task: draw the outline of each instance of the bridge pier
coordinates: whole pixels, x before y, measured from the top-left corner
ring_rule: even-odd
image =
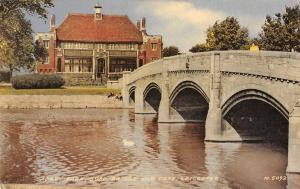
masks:
[[[139,84],[139,82],[136,86],[135,91],[135,114],[155,114],[157,113],[153,108],[148,102],[146,102],[144,94],[144,90],[143,83]]]
[[[209,109],[206,121],[205,128],[206,128],[205,132],[205,140],[208,141],[216,142],[227,141],[243,141],[240,137],[227,121],[223,119],[223,117],[221,107],[221,86],[220,57],[220,53],[216,53],[211,56],[211,75],[210,98]]]
[[[137,85],[135,91],[135,113],[137,114],[141,114],[145,113],[144,110],[144,99],[142,87]]]
[[[220,54],[213,54],[211,57],[211,76],[210,97],[209,108],[205,126],[206,127],[205,140],[208,141],[219,141],[222,136],[222,112],[220,106],[220,91],[221,85],[220,64]]]
[[[163,66],[163,70],[162,77],[164,82],[163,83],[161,87],[161,98],[158,115],[158,122],[163,123],[171,122],[170,121],[170,111],[169,88],[169,84],[168,69],[168,65],[164,64]]]
[[[170,105],[169,98],[168,85],[166,82],[162,87],[162,93],[161,100],[159,108],[158,118],[158,122],[162,123],[165,122],[170,122],[170,108],[169,110]]]
[[[225,120],[224,120],[222,116],[222,112],[221,108],[210,108],[207,117],[205,125],[205,140],[211,142],[233,142],[242,141],[242,139],[232,126]]]
[[[299,100],[294,108],[294,109],[290,115],[289,120],[289,132],[288,151],[288,161],[287,172],[291,173],[295,173],[299,174],[300,172],[300,162],[299,164],[300,156],[300,105]]]
[[[127,108],[130,107],[129,99],[129,95],[128,90],[129,90],[127,84],[129,79],[130,73],[129,71],[125,71],[123,72],[122,83],[122,92],[121,90],[122,94],[123,102],[123,106]]]

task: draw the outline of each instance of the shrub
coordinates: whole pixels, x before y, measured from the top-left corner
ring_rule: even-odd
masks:
[[[12,78],[12,87],[16,89],[45,89],[58,88],[62,87],[65,83],[64,79],[61,76],[53,74],[30,74],[26,75],[16,76]]]
[[[0,82],[10,82],[10,76],[11,78],[10,72],[6,71],[0,71]]]

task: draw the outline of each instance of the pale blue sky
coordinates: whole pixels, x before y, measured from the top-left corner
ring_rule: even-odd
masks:
[[[267,14],[273,15],[284,10],[286,5],[295,5],[300,2],[299,0],[99,0],[54,0],[56,6],[49,10],[49,14],[56,14],[56,27],[60,24],[69,12],[93,13],[93,6],[98,2],[102,3],[104,14],[127,14],[134,23],[142,17],[147,17],[147,30],[149,34],[159,34],[163,35],[163,39],[165,46],[174,45],[178,46],[182,52],[186,52],[190,48],[197,43],[205,42],[205,32],[208,26],[212,25],[217,20],[221,20],[229,16],[233,16],[238,17],[242,25],[248,27],[251,36],[256,36]],[[35,18],[31,18],[34,32],[45,32],[49,31],[49,23]]]

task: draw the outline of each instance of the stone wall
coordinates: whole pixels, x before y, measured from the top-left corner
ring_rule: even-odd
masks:
[[[92,77],[92,73],[56,73],[59,75],[63,77],[66,83],[64,84],[67,86],[76,86],[91,85],[95,85],[97,86],[104,85],[105,82],[106,84],[106,79],[102,79],[102,81],[99,77],[97,80],[93,80]]]
[[[120,89],[123,87],[120,86],[120,82],[118,81],[107,81],[107,88],[116,89]]]
[[[109,98],[103,95],[0,95],[0,108],[19,108],[23,109],[36,108],[123,108],[122,101],[115,98]]]

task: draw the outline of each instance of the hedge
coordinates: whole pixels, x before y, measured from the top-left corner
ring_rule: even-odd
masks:
[[[12,78],[12,87],[16,89],[47,89],[58,88],[62,87],[65,83],[64,79],[61,76],[53,74],[28,74],[26,75],[16,76]]]
[[[11,75],[9,71],[0,71],[0,82],[8,82],[6,83],[10,82],[10,79]]]

